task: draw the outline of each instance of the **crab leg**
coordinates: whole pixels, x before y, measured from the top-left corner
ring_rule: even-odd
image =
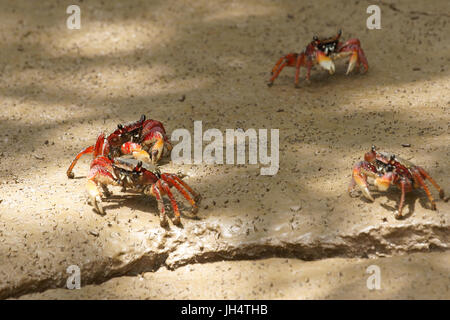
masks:
[[[398,212],[397,218],[401,218],[402,216],[402,212],[404,204],[406,189],[406,183],[403,178],[400,182],[401,191],[401,195]]]
[[[278,61],[272,70],[272,76],[269,81],[268,86],[272,86],[274,81],[278,76],[283,69],[287,66],[293,67],[296,66],[298,57],[299,55],[295,53],[290,53],[285,56],[279,59]]]
[[[307,60],[306,65],[307,71],[306,76],[306,80],[309,81],[310,79],[311,71],[313,66],[313,62],[311,60]]]
[[[444,199],[445,193],[444,195],[444,191],[435,181],[424,169],[420,167],[416,167],[416,168],[423,177],[431,182],[435,188],[439,191],[439,195],[441,199]]]
[[[285,63],[282,63],[278,69],[273,75],[270,79],[268,85],[268,86],[272,86],[274,81],[278,76],[283,69],[288,65],[287,62],[283,62]]]
[[[164,204],[161,193],[158,187],[157,187],[155,183],[151,188],[150,190],[150,194],[154,196],[156,198],[158,205],[158,206],[160,213],[160,224],[163,228],[164,227],[168,225],[167,217],[166,217]]]
[[[273,68],[271,72],[271,75],[273,75],[276,71],[282,62],[284,61],[285,57],[281,57],[277,62]]]
[[[298,87],[299,83],[300,69],[302,65],[305,65],[305,57],[304,53],[302,53],[298,55],[296,66],[295,82],[295,86]]]
[[[201,195],[197,193],[185,182],[176,175],[170,175],[172,178],[178,182],[184,187],[194,196],[194,200],[195,202],[199,202],[201,199]]]
[[[183,188],[169,175],[167,174],[162,174],[161,177],[163,180],[167,182],[173,186],[184,196],[187,201],[189,201],[193,208],[192,209],[192,213],[197,213],[198,209],[198,207],[195,202]]]
[[[66,173],[67,173],[68,178],[74,178],[74,175],[72,171],[78,160],[85,154],[89,154],[94,152],[94,145],[93,145],[86,148],[79,153],[77,155],[72,162],[68,169]]]
[[[431,193],[428,188],[418,170],[412,170],[413,176],[417,183],[424,189],[431,204],[432,210],[436,210],[436,205]]]
[[[165,182],[161,182],[161,180],[158,180],[158,187],[159,187],[164,190],[164,191],[167,195],[168,196],[171,203],[172,207],[174,211],[174,215],[175,215],[174,219],[172,220],[175,225],[179,225],[181,223],[180,218],[180,212],[178,206],[174,197],[170,190],[170,189],[169,185]]]

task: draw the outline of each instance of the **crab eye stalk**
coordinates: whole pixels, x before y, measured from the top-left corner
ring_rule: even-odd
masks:
[[[122,124],[118,124],[117,128],[118,126],[118,129],[122,130],[123,129],[123,125]]]

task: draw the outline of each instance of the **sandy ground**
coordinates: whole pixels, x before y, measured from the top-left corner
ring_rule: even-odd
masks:
[[[374,144],[426,168],[445,190],[449,190],[450,35],[448,31],[450,2],[396,1],[394,6],[382,2],[382,30],[367,30],[366,25],[368,1],[225,1],[81,1],[82,30],[68,30],[65,26],[67,1],[0,1],[0,67],[0,297],[5,298],[65,286],[66,268],[74,263],[82,268],[85,284],[97,283],[138,270],[146,281],[175,284],[188,267],[174,271],[165,270],[196,262],[291,256],[315,261],[285,260],[236,261],[197,265],[193,281],[201,281],[200,274],[208,274],[213,282],[222,279],[214,270],[231,268],[228,277],[251,264],[269,270],[288,270],[291,263],[300,271],[318,264],[325,274],[337,264],[349,265],[349,272],[360,275],[369,261],[355,259],[403,254],[402,258],[382,259],[388,269],[401,262],[408,271],[408,252],[445,250],[449,248],[450,203],[437,200],[438,212],[431,211],[424,192],[416,191],[407,196],[406,219],[397,221],[393,214],[401,194],[397,191],[377,194],[374,204],[346,195],[352,166]],[[260,176],[260,165],[176,165],[169,161],[163,162],[162,170],[187,174],[186,181],[204,196],[197,220],[187,214],[183,218],[184,229],[160,230],[156,202],[144,196],[121,194],[117,188],[106,204],[107,216],[99,216],[86,204],[84,186],[90,158],[82,159],[75,169],[76,179],[68,180],[64,172],[77,151],[93,143],[100,131],[110,132],[117,124],[136,120],[143,114],[163,122],[169,133],[180,127],[193,132],[193,121],[203,120],[203,129],[280,129],[280,170],[275,176]],[[303,49],[314,34],[331,35],[342,27],[344,39],[359,37],[371,67],[368,73],[345,76],[345,62],[337,62],[337,74],[330,76],[322,70],[314,70],[309,85],[302,81],[299,90],[293,86],[294,69],[284,70],[271,89],[266,86],[272,66],[281,55]],[[365,297],[390,298],[425,297],[414,292],[428,292],[433,298],[448,298],[448,253],[421,253],[414,261],[432,260],[435,265],[427,278],[396,292],[382,291],[370,296],[365,287]],[[331,281],[320,289],[311,284],[310,292],[281,289],[286,278],[280,277],[266,293],[226,294],[226,298],[251,297],[290,298],[361,297],[360,292],[343,290],[348,282]],[[115,297],[115,291],[102,291],[93,284],[82,297],[97,298]],[[118,298],[157,298],[157,291],[125,291]],[[133,286],[139,278],[126,277],[108,281],[103,286]],[[58,289],[32,298],[65,297]],[[245,256],[245,251],[261,243],[257,250]],[[215,297],[212,291],[197,297]],[[413,273],[402,280],[414,281]],[[340,256],[346,260],[325,259]],[[182,298],[188,295],[179,287]]]
[[[163,268],[153,273],[144,273],[138,276],[114,278],[100,285],[88,285],[79,290],[51,289],[43,293],[24,295],[20,299],[199,299],[437,299],[450,298],[450,253],[417,253],[407,256],[373,259],[349,259],[335,258],[309,262],[293,259],[272,258],[254,261],[228,261],[185,266],[172,271]],[[372,275],[366,269],[374,265],[380,267],[380,288],[368,290],[367,279]]]

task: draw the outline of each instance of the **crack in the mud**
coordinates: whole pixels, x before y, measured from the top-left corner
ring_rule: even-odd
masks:
[[[445,251],[449,249],[448,243],[450,242],[449,236],[450,226],[432,226],[422,225],[421,229],[416,225],[411,225],[404,228],[392,228],[390,233],[383,234],[383,228],[373,228],[355,235],[338,236],[333,242],[317,241],[310,243],[296,243],[282,242],[278,244],[274,243],[255,243],[233,248],[201,253],[184,260],[178,260],[172,263],[166,263],[167,268],[171,270],[190,264],[213,262],[225,260],[245,260],[275,257],[282,258],[295,258],[307,261],[311,261],[337,257],[346,258],[365,258],[380,257],[406,253],[422,252]]]
[[[82,279],[82,285],[99,284],[116,277],[127,276],[134,276],[146,272],[154,272],[163,266],[172,271],[186,265],[198,263],[207,263],[228,260],[251,260],[267,258],[294,258],[309,261],[340,257],[345,258],[363,258],[384,257],[408,253],[444,251],[449,250],[450,236],[450,226],[424,225],[406,225],[394,227],[388,227],[368,228],[355,234],[338,236],[330,240],[319,239],[311,242],[289,242],[277,240],[267,240],[251,242],[235,246],[225,243],[218,250],[193,254],[192,256],[172,261],[170,261],[171,253],[176,253],[177,248],[157,253],[149,251],[118,268],[112,271],[113,261],[106,260],[96,266],[84,266],[98,271]],[[49,278],[41,280],[30,280],[23,283],[20,287],[8,288],[0,292],[0,299],[15,298],[27,294],[41,292],[50,289],[63,288],[66,278]]]

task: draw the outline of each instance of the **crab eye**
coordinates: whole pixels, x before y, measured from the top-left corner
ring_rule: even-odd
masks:
[[[142,122],[146,120],[146,116],[144,114],[142,115],[141,116],[140,122],[141,120]]]
[[[342,31],[340,28],[338,31],[338,36],[341,36],[342,32]]]
[[[117,126],[119,130],[122,130],[123,129],[123,125],[122,124],[118,124],[118,126]]]
[[[313,36],[313,40],[316,41],[318,41],[318,37],[317,36]]]

